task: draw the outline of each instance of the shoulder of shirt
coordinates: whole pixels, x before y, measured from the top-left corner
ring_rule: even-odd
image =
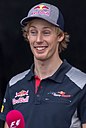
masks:
[[[10,87],[16,83],[20,80],[22,80],[30,71],[30,69],[29,69],[25,71],[16,75],[10,79],[12,80],[9,81],[9,85]]]
[[[83,88],[86,84],[86,73],[85,73],[78,69],[74,67],[72,67],[66,74],[72,82],[74,82],[79,88],[83,89]]]

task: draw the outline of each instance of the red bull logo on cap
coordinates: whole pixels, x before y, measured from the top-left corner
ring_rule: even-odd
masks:
[[[43,10],[44,9],[48,9],[50,8],[44,5],[40,5],[38,6],[37,6],[33,9],[38,9]]]
[[[44,15],[49,16],[50,14],[50,8],[48,6],[42,5],[37,5],[33,10],[31,16],[38,15]]]

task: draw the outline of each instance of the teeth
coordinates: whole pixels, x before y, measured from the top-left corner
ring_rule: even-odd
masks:
[[[39,47],[35,49],[39,50],[44,50],[46,48],[44,47]]]

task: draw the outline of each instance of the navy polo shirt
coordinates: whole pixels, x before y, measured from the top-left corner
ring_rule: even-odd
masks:
[[[35,93],[35,76],[33,72],[33,66],[31,69],[17,75],[10,80],[6,90],[5,96],[4,98],[2,107],[0,117],[1,120],[5,120],[6,116],[7,113],[12,110],[15,109],[19,110],[23,115],[24,116],[26,128],[81,128],[81,124],[86,122],[86,74],[76,68],[72,66],[65,60],[56,72],[51,76],[45,79],[41,80],[37,93]]]

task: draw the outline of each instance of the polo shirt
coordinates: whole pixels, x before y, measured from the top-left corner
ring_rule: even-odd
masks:
[[[65,59],[59,68],[52,76],[48,77],[47,78],[40,81],[40,85],[38,87],[37,92],[35,92],[35,75],[33,71],[34,66],[33,66],[28,70],[15,76],[9,81],[4,98],[2,107],[0,117],[1,120],[5,120],[6,116],[6,114],[10,111],[14,109],[18,110],[23,114],[25,121],[25,128],[81,128],[81,124],[86,122],[86,74],[81,71],[78,69],[72,66],[71,66]]]

